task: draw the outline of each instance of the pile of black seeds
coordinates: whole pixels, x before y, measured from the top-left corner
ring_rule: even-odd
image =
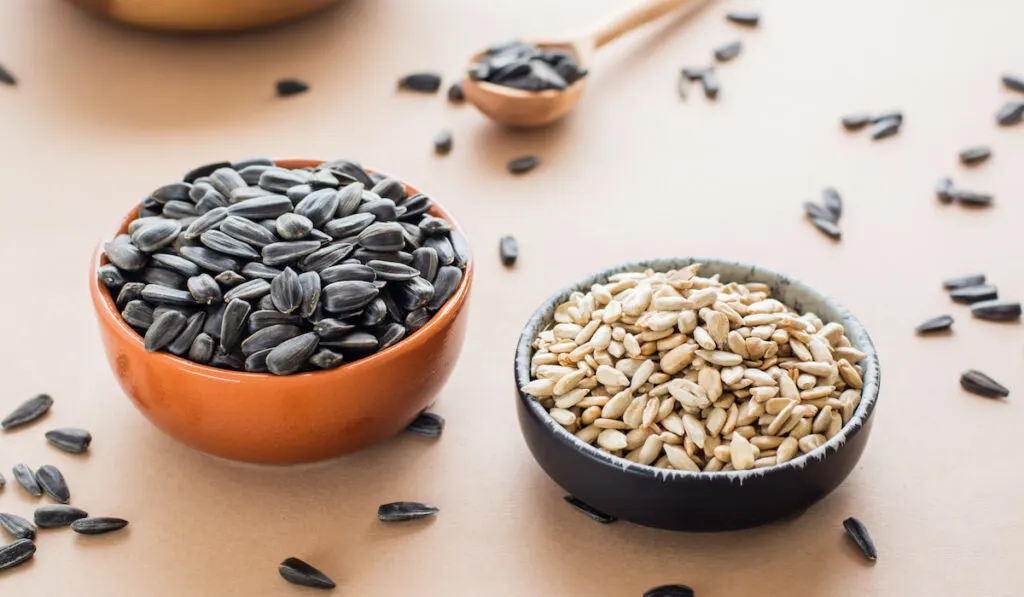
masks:
[[[468,68],[468,72],[471,79],[531,92],[551,90],[561,91],[587,75],[587,70],[579,65],[573,53],[565,50],[540,48],[536,45],[514,40],[488,47],[478,60]]]
[[[1017,96],[1004,104],[996,113],[996,121],[999,126],[1009,126],[1019,124],[1024,118],[1024,97]],[[1016,92],[1024,92],[1024,78],[1010,74],[1003,74],[1002,81],[1006,89]]]
[[[22,462],[12,468],[13,478],[22,489],[32,497],[39,498],[45,494],[58,503],[36,507],[32,521],[12,513],[0,512],[0,528],[14,541],[0,546],[0,570],[16,567],[32,558],[36,550],[35,540],[38,528],[53,528],[69,526],[76,533],[86,535],[97,535],[116,531],[127,526],[129,521],[112,517],[89,517],[88,513],[78,508],[68,505],[71,500],[71,492],[63,473],[55,466],[47,463],[34,471]],[[41,394],[23,402],[0,421],[0,426],[6,433],[26,426],[40,419],[48,413],[54,402],[48,394]],[[87,451],[92,439],[91,434],[84,430],[73,428],[64,428],[47,431],[46,437],[51,444],[66,452],[79,454]],[[0,473],[0,490],[4,489],[7,480]]]
[[[685,99],[687,95],[687,90],[688,82],[697,81],[701,84],[705,97],[712,100],[716,99],[720,90],[720,84],[714,68],[710,66],[706,67],[683,67],[680,72],[680,76],[678,86],[680,96]]]
[[[816,203],[808,200],[804,204],[804,210],[807,217],[818,230],[833,240],[841,240],[841,231],[838,224],[843,211],[843,203],[840,195],[837,190],[831,187],[826,187],[822,192],[822,203]]]
[[[712,100],[717,98],[721,88],[720,82],[714,67],[710,66],[685,67],[681,69],[677,85],[677,90],[680,98],[685,99],[688,95],[688,87],[691,82],[699,82],[706,98]],[[734,40],[718,46],[712,50],[712,55],[717,62],[723,63],[733,60],[742,52],[742,41]],[[752,11],[733,11],[726,14],[727,21],[748,27],[756,27],[760,20],[760,14]]]
[[[875,115],[866,112],[850,114],[841,118],[841,125],[848,131],[858,131],[871,124],[870,135],[875,141],[896,135],[900,130],[903,120],[903,115],[901,111],[891,111]]]
[[[163,350],[198,363],[226,369],[283,375],[336,367],[388,348],[427,323],[457,290],[470,257],[466,239],[446,221],[428,214],[434,202],[424,194],[408,195],[405,185],[392,177],[365,171],[355,162],[340,160],[310,168],[285,169],[263,158],[199,166],[179,181],[160,187],[144,200],[128,231],[103,246],[109,263],[99,268],[100,281],[108,287],[124,320],[144,337],[146,350]]]

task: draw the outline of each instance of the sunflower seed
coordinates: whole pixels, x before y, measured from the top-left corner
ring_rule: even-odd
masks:
[[[195,205],[189,201],[181,201],[173,200],[165,203],[162,210],[162,215],[166,218],[174,219],[176,220],[190,217],[194,217],[198,215],[197,209]]]
[[[461,103],[465,101],[464,95],[461,82],[455,82],[448,88],[447,95],[448,101],[452,103]]]
[[[361,353],[371,353],[377,350],[379,343],[378,339],[370,333],[357,331],[348,334],[337,339],[327,340],[323,342],[324,347],[341,350],[347,354],[349,351]]]
[[[1005,87],[1011,90],[1024,92],[1024,78],[1011,74],[1003,74],[1001,79]]]
[[[420,229],[427,235],[432,236],[444,235],[451,231],[450,224],[445,220],[429,215],[423,217],[419,224]]]
[[[378,509],[378,519],[382,522],[400,522],[425,518],[434,516],[440,512],[438,507],[418,502],[394,502],[380,505]]]
[[[287,213],[278,217],[276,221],[276,230],[279,237],[285,240],[299,240],[306,237],[313,228],[313,223],[305,216],[293,213]]]
[[[232,166],[230,162],[223,161],[203,165],[196,167],[186,173],[182,180],[187,183],[193,183],[198,179],[204,177],[208,177],[214,172],[222,168],[229,168]]]
[[[999,125],[1004,126],[1019,124],[1024,116],[1024,101],[1020,100],[1013,100],[1003,105],[998,111],[996,115],[996,120]]]
[[[6,513],[0,513],[0,526],[15,539],[26,539],[33,540],[36,535],[36,526],[29,521],[17,515]]]
[[[371,192],[376,194],[380,197],[386,199],[390,199],[396,203],[405,198],[405,187],[403,183],[391,177],[385,177],[371,188]]]
[[[950,329],[954,321],[952,317],[948,315],[942,315],[928,320],[917,326],[916,333],[921,334],[927,334],[946,331]]]
[[[411,311],[429,304],[434,294],[434,286],[422,278],[416,277],[403,282],[398,282],[393,285],[389,285],[391,295],[395,300],[396,304],[405,311]],[[441,274],[439,271],[438,277],[440,280]]]
[[[269,326],[259,329],[253,333],[241,343],[241,350],[244,355],[249,356],[257,352],[269,349],[276,347],[285,341],[300,335],[302,331],[298,326],[294,325],[279,324]]]
[[[354,329],[354,325],[343,321],[331,318],[326,318],[316,322],[313,329],[323,340],[336,340],[342,338]]]
[[[233,216],[252,219],[275,218],[294,209],[292,202],[288,197],[281,195],[267,195],[235,203],[228,207],[228,213]]]
[[[76,507],[59,504],[57,505],[45,505],[36,509],[34,513],[34,521],[37,527],[42,528],[51,528],[67,526],[76,520],[88,517],[88,513]]]
[[[970,304],[982,301],[992,300],[998,298],[998,291],[995,286],[987,285],[977,285],[975,286],[969,286],[958,288],[951,290],[949,294],[954,302]]]
[[[288,78],[278,80],[275,85],[275,92],[278,97],[287,97],[307,92],[309,89],[309,85],[300,79]]]
[[[53,400],[51,396],[47,394],[40,394],[23,402],[9,414],[0,422],[0,426],[5,430],[13,429],[30,423],[40,418],[47,413],[53,404]]]
[[[140,269],[146,265],[148,259],[146,255],[130,242],[118,241],[103,243],[103,250],[109,261],[122,270],[131,271],[135,271]]]
[[[872,116],[868,113],[855,113],[842,117],[841,122],[843,126],[846,130],[853,131],[859,130],[872,122]]]
[[[241,371],[245,371],[245,360],[242,355],[235,353],[216,352],[209,362],[209,365],[219,368]]]
[[[378,331],[379,347],[380,350],[386,349],[399,341],[405,336],[406,330],[404,326],[398,323],[389,323]]]
[[[876,121],[871,130],[871,135],[872,139],[877,140],[883,139],[894,135],[898,132],[901,125],[901,120],[894,118],[890,118],[879,121]]]
[[[254,352],[246,357],[244,363],[244,369],[246,372],[257,373],[265,373],[269,372],[267,365],[266,360],[273,348],[267,348],[265,349]]]
[[[966,287],[983,285],[986,279],[984,274],[974,274],[948,279],[943,282],[943,287],[948,290],[958,289]]]
[[[357,321],[358,324],[365,327],[372,327],[378,325],[385,319],[388,314],[387,306],[381,298],[377,298],[363,308],[362,312]]]
[[[855,517],[850,517],[843,521],[843,525],[848,535],[862,553],[867,560],[874,561],[877,559],[877,551],[873,542],[864,524]]]
[[[465,268],[468,264],[471,257],[468,241],[460,230],[453,230],[450,235],[450,242],[453,248],[454,256],[453,265],[460,268]]]
[[[317,368],[325,370],[335,368],[344,363],[343,355],[328,349],[320,349],[309,358],[309,363]]]
[[[335,214],[335,218],[344,218],[356,214],[361,204],[365,187],[363,183],[357,182],[348,185],[342,188],[337,192],[338,204]]]
[[[336,282],[349,281],[356,281],[371,282],[376,279],[376,275],[374,271],[366,265],[353,263],[346,263],[339,265],[329,267],[319,272],[319,276],[323,285],[328,285]]]
[[[302,301],[302,288],[300,283],[298,274],[288,266],[284,271],[276,277],[270,285],[270,296],[277,310],[283,313],[288,314],[299,308]]]
[[[276,325],[288,325],[297,326],[302,324],[302,318],[297,314],[285,314],[280,312],[275,309],[269,310],[259,310],[252,312],[248,320],[248,330],[250,334],[254,333],[265,328]]]
[[[199,216],[204,215],[216,209],[222,208],[226,209],[229,204],[228,199],[224,197],[219,193],[211,188],[203,197],[198,200],[196,206],[196,211]]]
[[[298,267],[304,271],[318,272],[338,264],[352,254],[354,247],[352,244],[344,242],[337,242],[319,249],[303,258],[298,263]]]
[[[826,187],[822,192],[823,203],[826,209],[833,214],[835,221],[838,221],[842,214],[843,203],[840,195],[836,189],[832,187]]]
[[[155,314],[153,323],[146,331],[144,339],[144,345],[146,350],[151,352],[159,350],[170,344],[181,332],[184,328],[187,322],[186,316],[176,311],[167,311],[161,314]]]
[[[576,509],[597,522],[604,524],[615,522],[618,518],[604,513],[583,502],[571,495],[566,495],[563,499]]]
[[[290,557],[279,564],[279,573],[283,579],[292,584],[309,587],[323,589],[333,589],[336,585],[331,579],[318,569],[298,558]]]
[[[1020,303],[1016,301],[1006,300],[989,300],[975,303],[971,306],[972,315],[980,319],[995,321],[1012,321],[1020,318],[1022,311]]]
[[[758,12],[748,11],[732,11],[726,14],[726,19],[731,22],[742,25],[751,26],[758,26],[760,14]]]
[[[362,248],[358,248],[353,252],[352,257],[356,260],[364,264],[374,260],[388,261],[410,265],[412,264],[412,254],[404,251],[386,252],[373,251]]]
[[[80,534],[91,535],[96,535],[108,533],[122,529],[129,524],[127,520],[111,517],[97,517],[91,518],[87,517],[73,521],[70,526],[72,531]]]
[[[174,242],[181,230],[181,224],[173,220],[162,219],[155,220],[136,230],[131,236],[132,243],[142,251],[147,252],[152,252],[169,245]]]
[[[946,177],[941,179],[936,183],[935,190],[937,196],[940,202],[948,204],[952,202],[953,198],[951,194],[954,188],[953,182],[950,178]]]
[[[518,244],[515,238],[509,234],[501,238],[499,244],[499,255],[502,262],[506,267],[510,267],[514,265],[518,257]]]
[[[270,267],[260,262],[251,262],[244,265],[241,271],[243,276],[252,279],[262,279],[266,281],[271,281],[281,274],[282,270]]]
[[[204,269],[218,274],[224,271],[238,269],[238,262],[234,259],[212,250],[205,247],[189,246],[183,246],[179,251],[180,255]]]
[[[304,184],[291,187],[286,191],[286,196],[292,201],[293,205],[297,205],[311,193],[313,192],[313,188],[311,184]]]
[[[215,302],[222,300],[222,293],[219,286],[213,277],[204,273],[188,279],[187,284],[188,290],[194,301],[200,304],[210,305]]]
[[[165,253],[156,253],[151,256],[150,261],[153,266],[169,270],[183,277],[189,277],[198,275],[200,271],[199,267],[192,262],[177,255]],[[175,287],[180,286],[180,284],[176,284]],[[175,282],[179,279],[175,277]]]
[[[259,187],[241,187],[233,190],[228,198],[227,202],[229,206],[251,200],[278,195]]]
[[[239,345],[246,327],[246,321],[251,311],[251,305],[243,299],[236,299],[227,303],[222,318],[220,333],[220,348],[225,353],[229,353]]]
[[[187,201],[190,199],[189,195],[192,185],[185,182],[175,182],[162,186],[151,193],[151,198],[161,204],[165,203],[172,200]]]
[[[370,260],[366,265],[374,270],[377,279],[389,281],[400,281],[411,280],[419,275],[419,270],[411,266],[388,261]]]
[[[25,538],[0,547],[0,570],[13,568],[32,558],[36,550],[36,545],[32,540]],[[5,72],[0,66],[0,82],[6,82]]]
[[[827,236],[835,240],[839,240],[841,237],[841,232],[837,224],[830,219],[827,219],[812,217],[811,221],[816,228]]]
[[[97,273],[100,280],[106,287],[113,289],[117,289],[123,286],[126,282],[126,281],[122,273],[112,264],[107,264],[97,268]]]
[[[987,375],[977,370],[968,370],[961,375],[960,384],[966,391],[982,396],[990,398],[1003,398],[1009,396],[1009,390],[1005,387]]]
[[[364,230],[374,222],[376,218],[372,213],[359,213],[332,220],[324,226],[324,231],[330,235],[333,239],[339,239],[358,234]]]
[[[427,412],[421,412],[411,424],[405,428],[407,432],[425,437],[436,438],[441,437],[445,424],[445,420],[442,416],[435,413]]]
[[[200,235],[200,240],[205,246],[214,251],[228,255],[250,259],[257,259],[261,256],[257,251],[247,244],[232,237],[218,230],[208,230]]]
[[[451,150],[453,146],[453,136],[451,130],[445,129],[437,133],[433,140],[434,150],[437,155],[447,155]]]
[[[419,308],[408,313],[404,321],[405,327],[410,331],[415,331],[421,328],[429,322],[432,317],[433,313],[426,308]]]
[[[17,79],[10,70],[2,65],[0,65],[0,83],[11,86],[17,86]]]
[[[442,236],[433,236],[425,239],[424,246],[431,248],[437,253],[439,265],[451,265],[455,260],[455,254],[454,249],[450,241],[446,238]]]
[[[215,351],[216,343],[212,336],[205,332],[201,332],[195,339],[192,344],[187,355],[188,359],[200,364],[205,364],[209,362],[213,356]]]
[[[189,316],[184,328],[172,342],[167,345],[167,350],[173,354],[180,356],[185,355],[190,349],[195,339],[201,332],[205,323],[206,313],[201,311]]]
[[[453,266],[444,266],[439,269],[433,285],[433,292],[428,304],[429,308],[433,310],[437,310],[441,308],[456,291],[461,283],[462,275],[462,271]]]
[[[160,215],[160,211],[158,208],[154,208],[148,207],[144,204],[140,206],[137,214],[139,218],[143,218],[156,217]]]
[[[436,274],[438,269],[438,258],[437,253],[433,248],[427,247],[422,247],[413,251],[413,262],[412,266],[419,272],[420,277],[434,284]]]
[[[171,289],[179,290],[184,288],[186,280],[185,277],[173,271],[155,267],[147,267],[138,274],[139,278],[148,285],[162,286]]]
[[[263,263],[269,266],[275,266],[293,262],[313,253],[320,249],[320,243],[317,241],[289,241],[285,242],[278,242],[267,245],[262,249]]]
[[[307,318],[312,317],[319,304],[321,292],[321,280],[318,274],[314,272],[306,272],[298,276],[301,293],[299,308],[299,315]]]
[[[966,165],[973,165],[987,160],[991,155],[991,149],[986,146],[975,146],[960,151],[958,155],[961,162]]]
[[[315,228],[319,228],[333,218],[339,204],[339,192],[331,188],[324,188],[311,193],[301,200],[295,207],[295,213],[309,219]]]
[[[43,491],[32,470],[26,464],[18,463],[12,469],[13,477],[30,495],[37,497],[42,496]]]
[[[47,464],[40,467],[35,474],[37,481],[44,491],[53,499],[58,502],[65,504],[70,500],[70,492],[66,482],[62,474],[56,467]]]
[[[153,308],[142,300],[134,300],[129,302],[121,312],[122,318],[130,325],[135,328],[148,329],[153,323],[154,314]]]
[[[803,205],[805,213],[809,218],[823,220],[835,223],[837,220],[835,213],[819,204],[807,200]]]
[[[952,199],[963,205],[974,207],[983,207],[988,206],[993,202],[994,198],[991,194],[977,192],[958,189],[953,189],[950,193]]]
[[[239,285],[231,289],[224,294],[223,301],[229,303],[236,299],[242,299],[248,301],[259,298],[271,292],[271,284],[262,278],[256,278]]]
[[[737,40],[720,46],[714,49],[713,53],[716,60],[723,62],[730,61],[739,55],[742,48],[741,42]]]
[[[398,83],[399,88],[410,91],[426,93],[436,93],[440,87],[441,82],[441,78],[440,74],[433,72],[421,72],[407,75],[401,78]]]
[[[276,167],[270,167],[263,171],[260,176],[258,183],[259,187],[265,190],[276,193],[285,193],[288,188],[308,182],[310,177],[308,173],[302,171]]]
[[[510,173],[519,175],[526,173],[536,168],[540,163],[540,158],[535,155],[525,155],[509,160],[507,164],[507,168]]]
[[[310,356],[315,352],[319,342],[319,337],[314,333],[310,332],[305,334],[288,339],[274,348],[267,357],[266,362],[269,371],[277,375],[286,375],[297,372],[305,363]]]
[[[708,70],[710,70],[710,67],[685,67],[681,69],[681,76],[687,80],[694,81],[701,79]]]
[[[122,286],[117,296],[116,305],[119,310],[123,310],[130,302],[141,299],[141,291],[145,284],[140,282],[129,282]]]
[[[368,304],[377,297],[379,292],[376,286],[369,282],[352,280],[347,280],[328,284],[322,290],[321,298],[325,308],[329,311],[339,313],[354,311]]]
[[[382,252],[397,251],[401,250],[405,244],[403,229],[399,224],[391,222],[377,223],[372,224],[360,233],[358,240],[359,244],[363,247],[370,250]]]
[[[229,216],[221,222],[219,226],[220,231],[233,238],[259,248],[262,248],[279,240],[272,232],[261,226],[245,218]]]

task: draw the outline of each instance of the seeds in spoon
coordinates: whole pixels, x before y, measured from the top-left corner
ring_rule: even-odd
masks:
[[[52,498],[56,501],[65,504],[70,501],[70,492],[66,482],[62,474],[57,468],[52,465],[44,465],[36,471],[36,478],[43,490]]]
[[[741,42],[737,40],[720,46],[714,49],[713,53],[715,58],[720,62],[730,61],[739,55],[742,48]]]
[[[418,502],[394,502],[380,505],[378,509],[378,519],[383,522],[400,522],[424,518],[434,516],[440,511],[438,507]]]
[[[917,334],[931,334],[939,332],[948,331],[954,322],[954,319],[948,315],[942,315],[928,320],[917,326],[915,330]]]
[[[56,505],[47,505],[37,508],[34,513],[34,521],[37,527],[42,528],[52,528],[68,526],[76,520],[82,519],[88,517],[88,513],[76,507],[60,504]]]
[[[1020,319],[1022,312],[1021,304],[1017,301],[1005,300],[997,300],[978,301],[971,306],[972,315],[977,318],[992,321],[1012,321]]]
[[[30,539],[25,538],[16,540],[12,543],[0,547],[0,570],[13,568],[23,563],[32,557],[36,550],[35,543]]]
[[[511,159],[507,164],[508,171],[513,174],[523,174],[536,168],[540,163],[540,158],[535,155],[527,155]]]
[[[440,74],[433,72],[421,72],[407,75],[401,78],[398,83],[399,88],[404,90],[425,93],[435,93],[439,90],[441,82],[441,78]]]
[[[973,165],[987,160],[991,155],[991,149],[986,146],[976,146],[961,150],[958,155],[961,162],[966,165]]]
[[[278,97],[286,97],[303,93],[309,90],[309,85],[302,80],[291,78],[278,80],[275,85],[276,93]]]
[[[566,495],[563,499],[569,504],[579,511],[586,515],[597,522],[604,524],[608,524],[617,521],[616,517],[604,513],[583,502],[571,495]]]
[[[290,557],[279,564],[279,573],[283,579],[290,583],[302,586],[323,589],[332,589],[336,587],[335,582],[318,569],[298,558]]]
[[[23,402],[9,414],[0,422],[0,426],[5,430],[10,430],[30,423],[40,418],[47,413],[53,404],[53,400],[51,396],[47,394],[40,394]]]
[[[42,496],[43,491],[32,470],[26,464],[20,463],[14,466],[12,470],[14,479],[32,496],[37,497]]]
[[[436,135],[433,142],[435,153],[439,155],[447,155],[451,150],[453,146],[453,136],[451,131],[445,128]]]
[[[873,562],[877,559],[877,551],[873,541],[864,524],[855,517],[850,517],[843,521],[843,525],[847,534],[861,552],[866,559]]]
[[[60,428],[46,432],[45,437],[54,446],[66,452],[78,454],[83,453],[87,450],[92,440],[92,436],[87,430],[76,428]]]
[[[1009,390],[1004,386],[982,372],[975,370],[968,370],[961,375],[960,382],[962,388],[969,392],[985,397],[992,398],[1003,398],[1009,396]]]
[[[423,412],[408,426],[406,427],[406,431],[421,436],[433,438],[437,438],[441,436],[445,425],[445,421],[443,417],[435,413],[427,412]]]

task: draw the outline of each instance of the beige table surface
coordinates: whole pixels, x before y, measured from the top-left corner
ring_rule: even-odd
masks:
[[[449,107],[441,97],[396,94],[394,79],[416,69],[441,69],[453,76],[471,49],[517,34],[554,35],[630,4],[624,0],[350,0],[338,10],[289,28],[232,38],[180,39],[130,31],[92,20],[54,0],[3,0],[0,4],[0,61],[21,77],[19,88],[0,88],[0,195],[5,221],[0,239],[4,281],[0,297],[0,411],[37,392],[51,392],[57,403],[44,423],[0,437],[0,471],[21,461],[62,467],[78,504],[95,514],[121,515],[133,522],[126,533],[93,539],[62,531],[41,533],[34,562],[0,576],[0,596],[237,596],[310,594],[279,579],[276,564],[287,556],[305,557],[337,579],[337,595],[637,595],[658,583],[687,582],[702,596],[1021,595],[1024,578],[1024,492],[1019,393],[1002,403],[968,395],[957,387],[960,370],[982,368],[1017,392],[1024,390],[1021,327],[975,321],[939,289],[942,278],[982,270],[1006,297],[1022,298],[1024,126],[1000,130],[992,115],[1012,95],[998,84],[1002,71],[1024,72],[1024,3],[1000,0],[718,1],[687,22],[655,26],[609,47],[594,65],[588,96],[573,116],[550,130],[513,134],[491,126],[469,107]],[[124,398],[103,357],[86,291],[90,250],[126,210],[154,187],[203,161],[257,155],[355,158],[418,184],[454,211],[469,232],[479,263],[464,356],[436,406],[449,423],[440,442],[407,436],[333,463],[286,469],[234,465],[189,450],[157,432]],[[555,289],[602,265],[662,255],[710,255],[754,261],[812,282],[843,300],[871,331],[881,353],[884,384],[870,444],[856,470],[836,492],[797,520],[748,531],[704,535],[665,532],[622,523],[602,527],[568,508],[559,489],[532,460],[518,431],[511,389],[511,357],[518,332],[536,305]],[[737,38],[745,43],[741,57],[719,69],[724,91],[714,104],[695,91],[685,103],[675,93],[678,67],[707,62],[713,46]],[[833,245],[803,219],[800,205],[826,185],[835,185],[845,197],[844,241]],[[902,108],[907,116],[900,136],[880,142],[842,132],[837,119],[847,111]],[[384,527],[374,518],[377,504],[399,498],[435,502],[443,512],[428,525]],[[998,197],[995,207],[979,212],[936,203],[931,187],[942,174]],[[44,430],[67,425],[87,427],[96,436],[90,455],[76,458],[45,445]],[[867,565],[845,539],[840,521],[854,514],[870,525],[881,554],[876,566]],[[921,340],[912,331],[921,320],[944,312],[957,318],[953,336]],[[523,256],[513,271],[499,266],[496,240],[506,232],[518,236]],[[992,145],[995,157],[971,171],[957,164],[956,151],[974,143]],[[285,101],[273,98],[273,82],[284,75],[309,80],[312,92]],[[36,503],[10,482],[0,494],[0,510],[29,515]],[[504,172],[505,160],[525,152],[542,155],[542,167],[519,179]],[[726,8],[762,9],[763,27],[749,31],[723,21]],[[431,138],[443,126],[454,129],[456,149],[445,159],[432,155]]]

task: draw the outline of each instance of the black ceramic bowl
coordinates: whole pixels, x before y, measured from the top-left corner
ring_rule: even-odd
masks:
[[[522,332],[514,359],[518,414],[522,432],[535,459],[552,479],[572,495],[603,512],[631,522],[664,529],[691,531],[721,531],[751,527],[796,515],[831,492],[849,475],[865,448],[880,385],[880,368],[874,345],[862,325],[838,302],[801,282],[761,267],[712,259],[666,259],[624,264],[601,272],[555,294],[538,309]],[[813,311],[824,321],[841,322],[852,345],[869,356],[859,363],[864,367],[862,398],[854,415],[840,433],[815,450],[777,466],[743,471],[704,473],[660,469],[614,457],[576,438],[551,418],[537,401],[517,389],[528,383],[533,339],[552,323],[554,309],[574,291],[589,289],[594,283],[604,283],[610,275],[626,271],[679,269],[695,262],[702,262],[701,275],[720,274],[722,281],[767,283],[772,289],[772,296],[801,312]]]

